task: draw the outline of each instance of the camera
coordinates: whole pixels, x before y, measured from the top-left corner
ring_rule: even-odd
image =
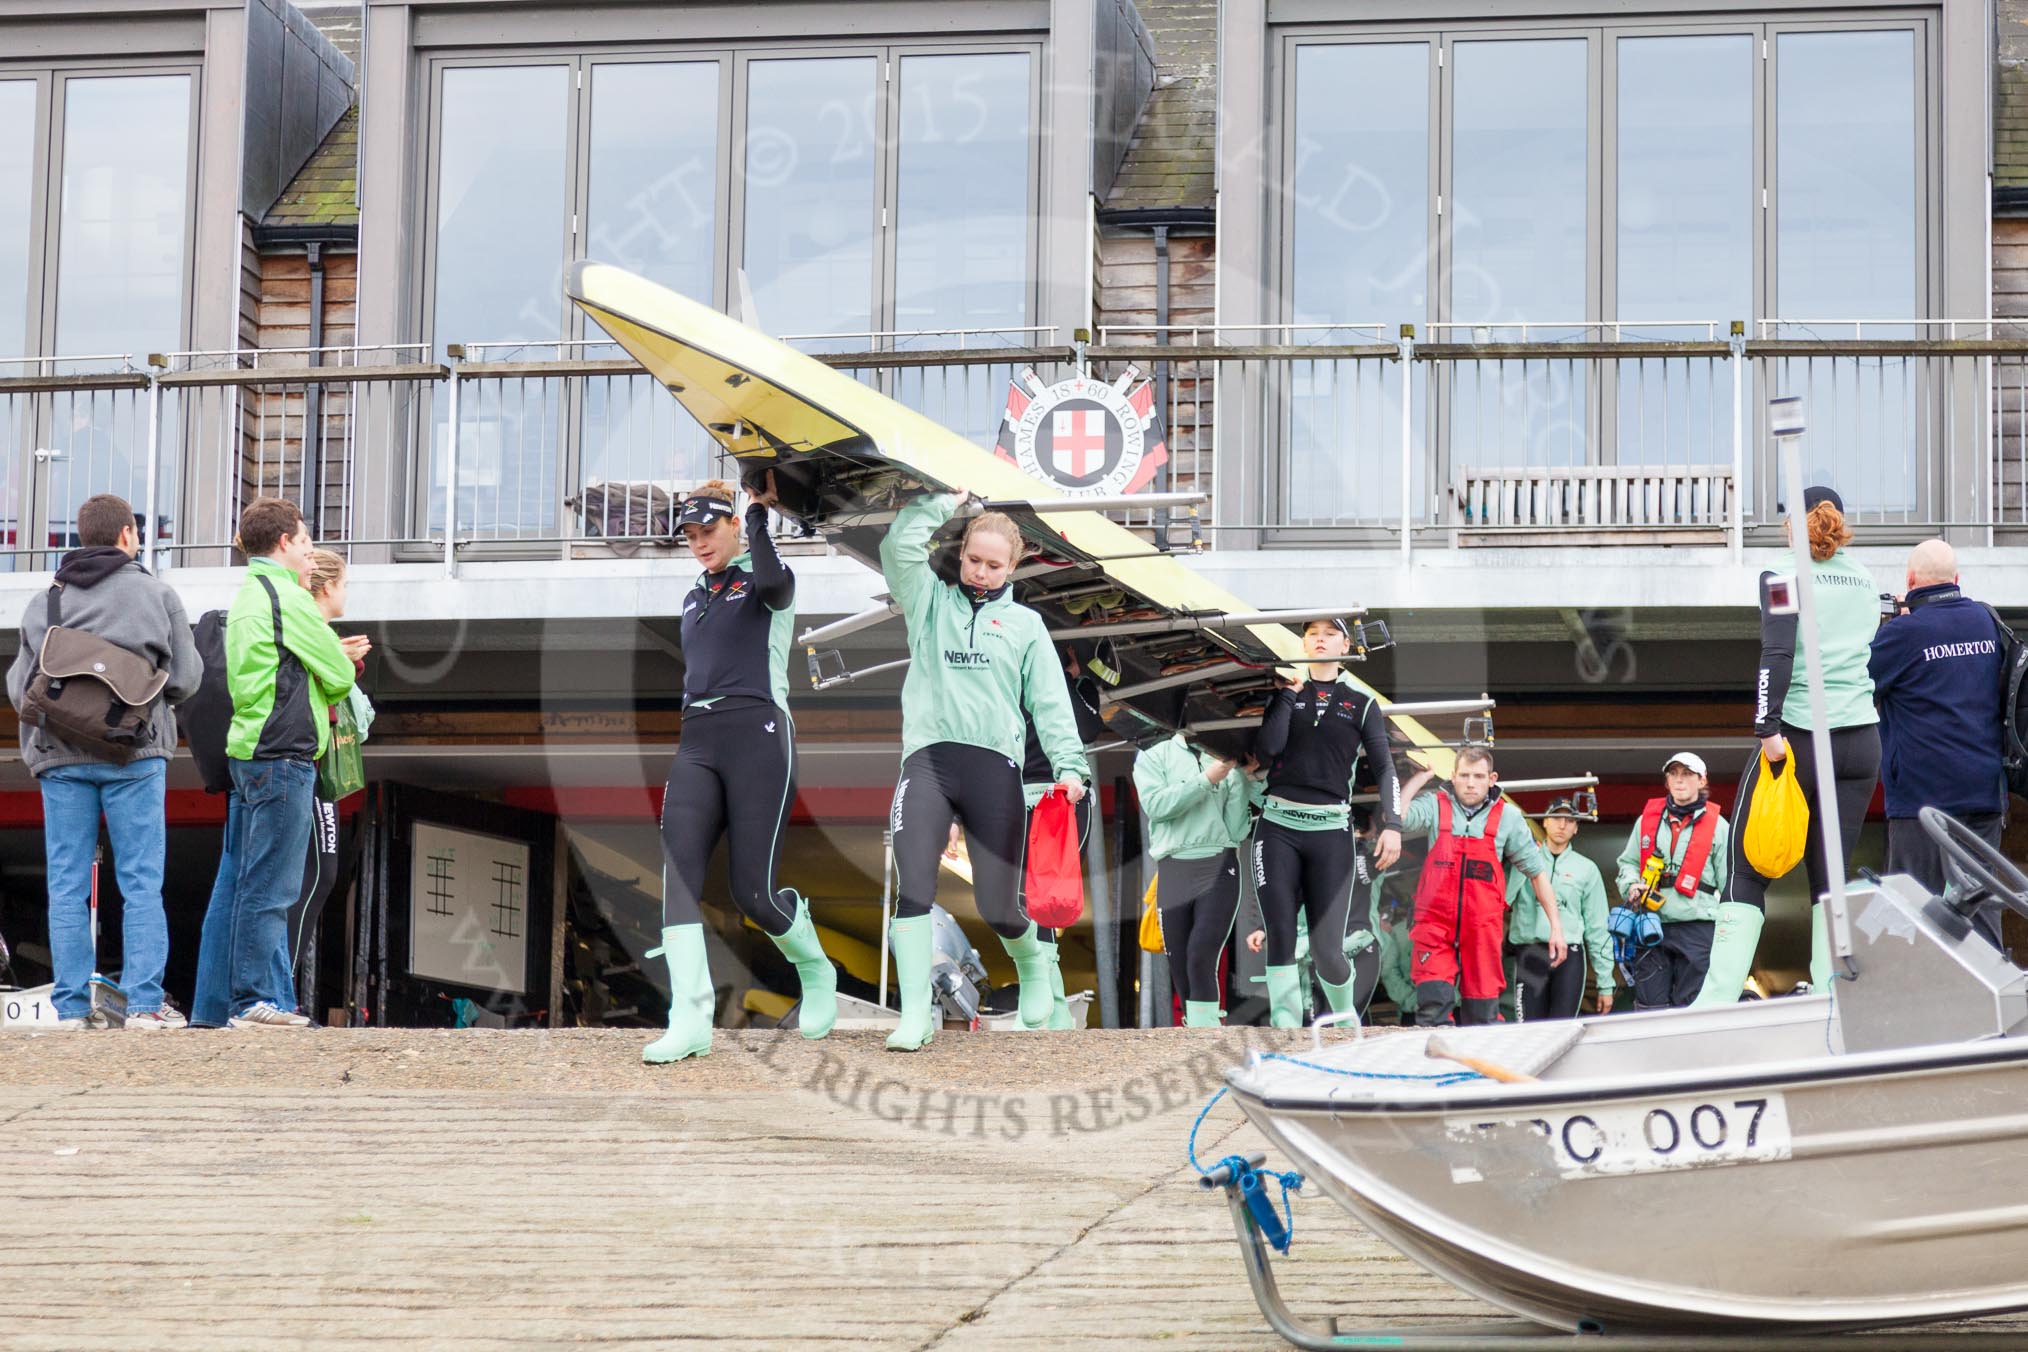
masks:
[[[1902,603],[1900,598],[1891,593],[1879,593],[1880,618],[1884,620],[1893,618],[1900,614],[1902,609]]]

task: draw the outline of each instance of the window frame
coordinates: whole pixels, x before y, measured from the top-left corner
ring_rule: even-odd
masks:
[[[50,230],[49,199],[60,194],[50,192],[51,139],[56,72],[48,67],[13,69],[0,64],[0,81],[25,83],[33,86],[29,194],[25,207],[27,230],[22,292],[14,299],[20,307],[22,343],[20,352],[0,352],[0,357],[37,357],[44,354],[44,334],[54,328],[47,304],[48,293],[53,290],[48,263]],[[27,368],[9,367],[7,374],[24,374]]]
[[[1743,317],[1755,335],[1776,294],[1777,39],[1781,34],[1903,30],[1913,34],[1915,69],[1916,316],[1930,319],[1944,285],[1942,112],[1940,15],[1933,9],[1909,7],[1798,11],[1773,5],[1687,14],[1680,11],[1603,15],[1591,12],[1492,19],[1268,22],[1265,114],[1270,154],[1262,255],[1272,308],[1263,317],[1290,324],[1297,310],[1293,287],[1296,58],[1300,47],[1318,45],[1426,43],[1443,54],[1431,85],[1430,136],[1432,204],[1429,213],[1432,261],[1427,293],[1432,313],[1416,316],[1332,316],[1335,324],[1416,322],[1418,335],[1429,338],[1428,323],[1454,324],[1455,243],[1447,222],[1454,202],[1455,46],[1458,42],[1588,37],[1587,301],[1583,320],[1604,335],[1618,318],[1618,43],[1623,38],[1743,35],[1763,43],[1753,78],[1752,196],[1767,195],[1752,224],[1751,316],[1711,316],[1717,322]],[[1259,405],[1268,452],[1253,471],[1242,460],[1227,471],[1255,475],[1262,493],[1264,542],[1314,546],[1373,544],[1400,534],[1392,512],[1376,513],[1386,524],[1295,527],[1287,498],[1292,448],[1271,388]],[[1431,371],[1419,447],[1427,491],[1418,495],[1417,525],[1429,529],[1445,523],[1443,493],[1452,471],[1450,371]],[[1618,464],[1617,371],[1601,362],[1587,392],[1587,464]],[[1772,501],[1775,474],[1762,430],[1749,428],[1749,500]],[[1939,463],[1917,488],[1916,516],[1933,515],[1949,466]]]
[[[582,87],[575,92],[580,97],[568,202],[575,207],[578,228],[567,236],[572,260],[586,257],[592,184],[591,144],[597,69],[607,66],[709,64],[717,66],[717,132],[715,136],[713,198],[714,228],[709,305],[723,310],[727,303],[731,240],[727,224],[731,213],[732,143],[727,131],[734,116],[733,50],[721,44],[676,50],[581,53]],[[576,306],[569,306],[567,337],[578,341],[586,338],[586,320]]]
[[[982,36],[979,40],[879,38],[871,41],[751,43],[660,43],[591,48],[565,47],[435,51],[422,54],[415,196],[409,220],[416,264],[407,308],[410,329],[419,342],[432,346],[446,336],[435,333],[437,203],[441,171],[442,73],[451,68],[552,65],[572,68],[571,125],[567,132],[566,207],[578,216],[576,230],[566,227],[567,263],[584,256],[583,216],[589,193],[590,68],[607,63],[662,64],[710,60],[721,62],[715,270],[713,305],[727,309],[744,255],[745,183],[740,151],[746,134],[747,67],[755,60],[867,56],[884,62],[876,140],[874,291],[871,313],[879,330],[893,329],[892,278],[897,187],[899,62],[910,56],[1020,54],[1028,56],[1030,147],[1025,173],[1030,226],[1024,252],[1028,281],[1023,290],[1023,327],[1034,323],[1042,301],[1040,200],[1042,195],[1046,42],[1040,38]],[[569,338],[583,337],[582,319],[571,313],[562,331]],[[461,335],[455,341],[491,341],[485,336]]]
[[[49,374],[81,359],[61,357],[57,351],[62,239],[62,180],[70,84],[83,79],[164,76],[187,78],[186,150],[177,326],[167,349],[188,350],[196,308],[196,264],[199,241],[199,172],[204,129],[205,63],[201,57],[137,57],[0,61],[0,80],[35,83],[35,124],[31,131],[31,181],[28,208],[27,273],[23,294],[23,352],[1,354],[31,360],[0,367],[0,375]],[[16,507],[10,553],[0,552],[0,572],[48,566],[58,550],[35,544],[48,538],[57,477],[37,455],[21,454],[3,470]],[[44,394],[21,399],[12,435],[18,448],[49,446],[55,439],[56,395]],[[179,456],[164,453],[164,467],[174,480],[164,485],[160,508],[179,522],[186,519],[194,485]],[[184,413],[164,428],[167,447],[185,441]],[[143,367],[149,352],[133,352],[135,369]]]
[[[26,81],[37,85],[36,116],[31,159],[33,177],[29,210],[28,271],[22,353],[0,353],[0,357],[31,357],[58,360],[55,350],[61,246],[61,171],[65,141],[68,85],[80,79],[158,76],[189,77],[181,274],[181,303],[173,350],[188,347],[195,300],[193,293],[198,222],[197,195],[203,109],[204,65],[201,59],[162,59],[138,57],[130,59],[0,61],[0,81]]]
[[[903,61],[909,57],[1024,54],[1029,58],[1027,73],[1029,130],[1027,159],[1024,170],[1028,206],[1024,266],[1027,282],[1023,290],[1023,312],[1016,327],[1033,326],[1040,311],[1042,286],[1041,269],[1042,234],[1038,209],[1042,192],[1043,94],[1042,66],[1045,46],[1039,41],[953,43],[942,41],[890,46],[894,73],[886,82],[887,121],[893,140],[893,154],[884,156],[886,180],[881,204],[892,224],[883,229],[884,284],[875,316],[881,330],[898,329],[893,278],[897,272],[900,223],[899,173],[903,148],[900,138]],[[893,340],[882,340],[877,347],[890,347]]]
[[[900,62],[911,56],[1021,54],[1028,58],[1030,145],[1025,172],[1028,222],[1021,326],[1033,325],[1041,310],[1045,280],[1041,275],[1043,236],[1045,69],[1049,46],[1043,36],[981,34],[977,39],[885,36],[828,42],[805,39],[739,42],[723,40],[437,49],[418,52],[418,104],[412,201],[405,210],[414,264],[405,308],[410,332],[432,352],[441,341],[495,342],[495,335],[439,334],[436,325],[444,72],[455,69],[553,65],[571,72],[565,147],[565,266],[585,256],[594,71],[599,65],[715,62],[720,66],[712,306],[729,311],[744,258],[746,189],[743,156],[747,127],[748,68],[753,61],[865,57],[880,62],[877,89],[871,314],[875,330],[893,330],[898,200]],[[408,531],[415,543],[397,549],[398,558],[433,556],[442,546],[431,538],[432,409],[420,399],[413,448],[395,481],[406,491]],[[568,383],[558,393],[560,475],[573,484],[583,463],[582,392]],[[475,559],[557,552],[543,541],[503,538],[459,546]],[[593,341],[586,319],[560,295],[559,344]],[[889,389],[893,375],[880,371],[867,376],[881,389]],[[894,340],[882,337],[868,345],[885,349]],[[558,515],[559,534],[568,534],[567,523]]]

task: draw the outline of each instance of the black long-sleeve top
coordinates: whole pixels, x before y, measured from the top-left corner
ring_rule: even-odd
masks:
[[[781,704],[786,700],[788,635],[793,628],[794,575],[782,560],[767,529],[767,508],[755,503],[748,508],[745,519],[748,550],[720,573],[701,573],[682,604],[680,638],[685,661],[683,706],[687,710],[724,709],[759,703]]]
[[[1775,736],[1781,732],[1782,713],[1792,679],[1798,632],[1798,617],[1796,613],[1776,614],[1769,610],[1769,585],[1778,575],[1770,571],[1762,574],[1760,585],[1760,619],[1761,647],[1756,686],[1755,735],[1761,737]]]
[[[1268,704],[1255,744],[1255,755],[1268,766],[1267,793],[1293,802],[1320,805],[1347,803],[1355,770],[1363,754],[1378,787],[1380,825],[1383,830],[1401,829],[1400,791],[1388,742],[1385,713],[1377,699],[1342,679],[1330,682],[1305,681],[1298,689],[1279,688]]]
[[[1096,680],[1088,676],[1067,678],[1070,701],[1080,743],[1088,748],[1097,740],[1104,726],[1101,714],[1102,697]],[[1043,751],[1033,719],[1024,711],[1025,743],[1022,781],[1025,785],[1054,783],[1056,779],[1049,758]]]

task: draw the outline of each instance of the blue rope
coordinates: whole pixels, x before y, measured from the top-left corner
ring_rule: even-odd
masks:
[[[1387,1073],[1352,1070],[1310,1062],[1287,1054],[1269,1052],[1261,1054],[1261,1059],[1285,1062],[1308,1070],[1352,1078],[1385,1081],[1420,1082],[1442,1087],[1483,1078],[1478,1072],[1468,1070],[1428,1073]]]
[[[1286,1254],[1293,1239],[1293,1216],[1291,1194],[1300,1191],[1304,1177],[1297,1171],[1279,1172],[1252,1167],[1243,1155],[1235,1154],[1220,1158],[1216,1167],[1227,1169],[1242,1193],[1254,1195],[1250,1207],[1265,1202],[1247,1184],[1261,1175],[1274,1179],[1280,1188],[1281,1227],[1277,1235],[1271,1223],[1274,1218],[1271,1204],[1265,1219],[1256,1212],[1255,1219],[1272,1246]],[[1418,1074],[1357,1071],[1328,1066],[1279,1053],[1264,1053],[1261,1059],[1282,1061],[1305,1069],[1359,1079],[1429,1083],[1441,1087],[1481,1078],[1477,1072],[1467,1071]],[[1208,1099],[1192,1124],[1186,1146],[1188,1160],[1201,1176],[1214,1172],[1199,1161],[1195,1149],[1198,1134],[1212,1109],[1229,1090],[1223,1086]]]
[[[1228,1091],[1227,1087],[1222,1087],[1209,1098],[1197,1117],[1190,1131],[1186,1148],[1189,1161],[1201,1176],[1212,1172],[1199,1162],[1195,1154],[1195,1143],[1202,1124],[1211,1110]]]

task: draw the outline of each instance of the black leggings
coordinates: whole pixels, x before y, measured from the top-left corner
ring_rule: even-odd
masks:
[[[317,797],[313,799],[313,824],[302,889],[287,916],[288,955],[294,982],[299,985],[298,1004],[313,1003],[316,956],[316,929],[323,909],[335,887],[339,872],[339,817],[336,803]]]
[[[1088,843],[1092,817],[1093,793],[1089,792],[1072,808],[1077,829],[1081,860],[1084,848]],[[1056,942],[1058,933],[1055,929],[1038,926],[1037,937],[1041,942]],[[1023,872],[1021,905],[1023,914],[1027,913],[1025,891],[1025,866]],[[1028,810],[1028,821],[1024,828],[1032,836],[1033,808]],[[1024,784],[1024,800],[1028,788]]]
[[[795,920],[794,902],[784,903],[774,887],[782,843],[795,794],[793,724],[787,713],[774,705],[754,704],[707,712],[693,709],[684,716],[679,747],[666,784],[660,832],[669,873],[664,905],[665,927],[701,923],[700,902],[711,859],[721,836],[728,838],[730,887],[738,909],[773,937],[786,933]]]
[[[1237,851],[1230,849],[1204,859],[1165,859],[1158,862],[1157,893],[1161,929],[1174,989],[1186,1002],[1215,1002],[1219,1000],[1219,967],[1234,925],[1240,898]]]
[[[1571,947],[1562,966],[1551,967],[1549,949],[1545,942],[1520,945],[1516,952],[1516,1013],[1519,1021],[1575,1018],[1579,1010],[1586,984],[1585,954],[1582,947]]]
[[[1253,859],[1256,887],[1267,931],[1267,961],[1270,966],[1288,966],[1295,961],[1297,910],[1299,904],[1307,915],[1311,958],[1318,977],[1329,985],[1343,986],[1356,970],[1355,1005],[1363,1010],[1380,975],[1377,945],[1370,945],[1352,962],[1343,953],[1344,938],[1354,929],[1371,929],[1369,889],[1353,889],[1359,843],[1349,830],[1302,831],[1263,819],[1255,832]]]
[[[927,915],[935,899],[940,863],[953,821],[963,824],[975,900],[981,917],[1004,939],[1019,938],[1030,927],[1020,899],[1028,817],[1018,764],[1000,753],[966,744],[943,742],[919,749],[903,762],[890,816],[899,886],[897,915],[903,919]]]
[[[1880,773],[1881,749],[1877,725],[1867,724],[1833,730],[1830,734],[1834,783],[1844,867],[1848,871]],[[1805,856],[1810,896],[1813,903],[1828,891],[1828,877],[1818,799],[1818,778],[1812,734],[1784,723],[1781,730],[1789,748],[1788,765],[1782,772],[1795,774],[1809,804],[1810,816]],[[1726,888],[1722,899],[1764,909],[1766,889],[1774,881],[1757,874],[1746,861],[1743,844],[1754,789],[1761,772],[1757,753],[1745,773],[1733,807]]]

